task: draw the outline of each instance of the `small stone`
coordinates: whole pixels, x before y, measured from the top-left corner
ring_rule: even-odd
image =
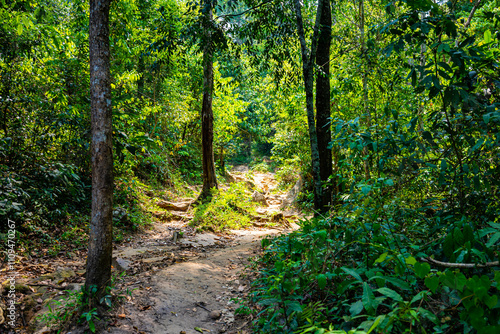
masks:
[[[220,318],[222,314],[223,313],[219,310],[214,310],[210,312],[209,317],[214,320],[216,320]]]
[[[112,258],[112,266],[121,272],[129,269],[132,262],[128,260],[121,258],[117,257],[119,258]]]
[[[252,198],[251,198],[253,202],[257,202],[262,204],[262,205],[266,206],[268,205],[266,199],[266,197],[261,193],[257,191],[254,191],[253,195],[252,193]]]
[[[75,276],[76,274],[73,269],[67,268],[58,268],[54,274],[54,278],[57,280],[59,280],[69,278]]]

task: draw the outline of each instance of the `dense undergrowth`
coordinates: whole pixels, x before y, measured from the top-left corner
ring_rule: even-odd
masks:
[[[0,217],[5,224],[9,218],[16,223],[20,247],[19,251],[34,256],[53,256],[65,254],[69,249],[86,249],[88,241],[88,225],[91,205],[90,198],[90,179],[85,171],[73,165],[58,163],[33,165],[15,172],[7,166],[2,166],[0,188]],[[152,222],[151,212],[155,209],[154,196],[163,197],[168,199],[186,195],[191,193],[181,175],[175,172],[168,176],[157,171],[165,167],[165,163],[160,161],[155,164],[148,164],[146,159],[129,155],[125,161],[116,165],[115,172],[114,209],[113,213],[114,241],[119,242],[129,237],[138,230],[147,226]],[[0,228],[0,239],[4,238],[6,225],[2,224]]]
[[[260,269],[260,275],[253,285],[251,304],[240,308],[240,312],[251,312],[258,317],[254,323],[257,333],[442,333],[492,333],[500,331],[500,272],[498,264],[491,266],[485,263],[498,261],[497,241],[500,236],[500,225],[498,218],[479,220],[440,211],[430,216],[429,208],[416,210],[406,207],[395,201],[387,201],[372,206],[367,199],[376,195],[372,192],[358,203],[357,212],[340,208],[336,215],[301,222],[301,229],[290,234],[262,241],[263,253],[256,264]],[[449,268],[432,262],[432,259],[450,261],[455,268]],[[496,208],[487,211],[492,217],[499,216]],[[460,268],[464,263],[471,268]]]

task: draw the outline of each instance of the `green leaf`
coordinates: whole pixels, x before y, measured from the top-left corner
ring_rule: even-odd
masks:
[[[492,42],[491,32],[490,30],[486,30],[484,33],[484,41],[485,43],[489,43]]]
[[[362,301],[363,305],[368,313],[373,314],[375,311],[378,305],[378,303],[370,287],[367,282],[363,282],[363,290]]]
[[[468,314],[470,318],[472,326],[476,327],[483,327],[485,322],[484,317],[484,309],[480,306],[476,306],[472,307],[468,310]]]
[[[369,281],[374,279],[379,280],[383,280],[390,283],[399,288],[405,290],[410,290],[410,286],[404,281],[393,277],[385,276],[374,276],[370,278]]]
[[[443,243],[443,251],[445,255],[449,258],[450,258],[453,256],[454,250],[454,246],[453,237],[451,233],[447,235]]]
[[[361,191],[362,191],[364,195],[368,195],[368,194],[371,190],[371,186],[369,185],[364,185],[361,187]]]
[[[257,302],[257,304],[264,306],[271,305],[276,303],[279,302],[279,299],[275,298],[269,298]]]
[[[487,113],[489,114],[485,114],[483,115],[483,119],[486,125],[487,124],[488,124],[490,120],[491,114]]]
[[[418,262],[414,265],[414,269],[416,274],[419,278],[424,278],[430,271],[430,265],[427,263],[422,263]]]
[[[351,316],[355,316],[362,312],[363,308],[363,304],[361,300],[358,300],[358,301],[352,304],[351,305],[349,310],[351,315]]]
[[[324,289],[326,287],[327,283],[327,279],[325,275],[323,274],[321,274],[317,276],[318,287],[321,289]]]
[[[284,266],[284,263],[281,261],[279,261],[275,263],[275,267],[277,271],[277,272],[281,272]]]
[[[382,288],[376,290],[378,291],[378,292],[394,300],[399,302],[403,301],[403,299],[400,294],[393,290],[385,287]]]
[[[476,191],[480,191],[480,182],[479,175],[475,175],[473,180],[474,182],[474,187]]]
[[[460,229],[461,228],[455,227],[453,234],[453,236],[455,244],[462,245],[464,242],[464,237]]]
[[[385,184],[388,186],[394,186],[394,181],[391,179],[387,179],[384,181],[384,185]]]
[[[17,30],[16,30],[18,35],[22,35],[23,31],[23,25],[19,22],[17,26]]]
[[[374,322],[368,331],[367,334],[371,333],[378,325],[379,323],[385,319],[385,315],[379,315],[375,320]]]
[[[495,278],[494,278],[497,283],[497,285],[500,285],[500,271],[495,271]]]
[[[89,328],[92,333],[95,333],[96,331],[95,325],[93,321],[89,320],[91,321],[88,321]]]
[[[447,163],[445,159],[442,159],[441,162],[441,171],[444,172],[447,170]]]
[[[473,231],[470,225],[471,224],[465,223],[467,224],[464,224],[463,234],[465,242],[466,241],[470,241],[470,242],[474,241],[474,236]]]
[[[428,276],[430,277],[426,277],[424,283],[434,294],[437,289],[439,285],[439,277],[437,276]]]
[[[410,265],[414,265],[417,262],[415,258],[411,256],[407,258],[406,257],[405,262]]]
[[[360,282],[364,282],[363,281],[360,275],[353,269],[345,267],[341,267],[342,270],[348,274],[354,277],[354,278]]]
[[[388,252],[384,252],[386,253],[381,254],[377,260],[375,260],[375,264],[377,263],[381,263],[387,258]]]
[[[287,311],[291,312],[289,313],[294,312],[300,313],[303,311],[302,307],[299,302],[295,301],[288,301],[288,303],[286,303]]]
[[[464,274],[457,272],[446,271],[445,274],[440,277],[441,282],[445,285],[453,289],[458,289],[456,290],[462,291],[464,286],[465,285],[467,280]]]
[[[500,232],[495,232],[490,238],[486,244],[486,247],[490,248],[494,246],[500,239]]]
[[[419,313],[423,315],[423,316],[431,321],[435,324],[439,324],[439,320],[438,317],[431,312],[425,309],[421,308],[419,308]]]
[[[492,309],[496,306],[498,302],[498,298],[497,295],[494,295],[490,296],[485,296],[483,299],[484,303],[491,309]]]
[[[412,304],[413,304],[413,303],[418,301],[425,297],[426,297],[427,293],[427,291],[422,291],[420,292],[412,298],[411,302],[409,303]]]
[[[439,94],[440,90],[438,87],[434,86],[432,86],[431,88],[430,86],[429,93],[429,99],[432,99]]]

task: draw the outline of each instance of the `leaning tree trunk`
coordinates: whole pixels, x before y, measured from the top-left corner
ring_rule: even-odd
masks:
[[[110,284],[111,274],[112,242],[112,208],[113,186],[112,126],[112,114],[111,97],[109,31],[109,10],[111,0],[90,0],[89,48],[90,52],[90,80],[91,102],[91,122],[92,142],[91,149],[92,171],[92,203],[89,244],[87,260],[86,280],[85,285],[87,292],[96,289],[96,294],[92,296],[95,303],[105,292],[105,288]]]
[[[318,5],[315,25],[310,50],[309,52],[306,42],[301,9],[301,0],[295,0],[294,5],[296,17],[297,31],[301,47],[301,54],[303,69],[303,76],[306,95],[306,105],[311,155],[312,169],[314,181],[314,206],[317,214],[321,207],[322,190],[320,170],[320,159],[318,147],[318,141],[315,124],[314,105],[314,71],[314,63],[318,36],[319,24],[321,20],[322,13],[322,9],[324,1],[319,1]]]
[[[201,115],[202,119],[202,149],[203,171],[203,188],[199,199],[202,201],[211,197],[211,188],[217,188],[217,183],[215,169],[213,147],[213,115],[212,104],[213,82],[213,47],[211,41],[211,33],[209,24],[212,19],[212,15],[211,0],[205,0],[203,6],[202,10],[205,17],[204,24],[205,28],[205,45],[203,55],[203,66],[204,70],[203,89],[203,98]]]
[[[332,185],[328,182],[331,175],[333,167],[332,162],[332,150],[328,148],[331,141],[330,112],[330,68],[329,63],[330,59],[331,29],[331,9],[329,0],[321,0],[323,2],[316,58],[316,63],[319,70],[316,80],[316,129],[318,144],[320,176],[322,183],[322,192],[320,200],[320,206],[318,210],[323,213],[327,212],[332,201]]]

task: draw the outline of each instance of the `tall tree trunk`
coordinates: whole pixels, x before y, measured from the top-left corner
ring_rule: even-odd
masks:
[[[316,54],[319,27],[322,14],[324,1],[319,1],[317,10],[316,19],[310,50],[308,48],[306,42],[301,9],[301,0],[294,0],[294,6],[296,15],[297,31],[301,47],[301,54],[303,69],[303,74],[306,97],[306,105],[312,164],[312,170],[314,181],[314,206],[316,210],[316,214],[319,213],[321,206],[322,191],[320,169],[320,162],[318,146],[318,141],[315,124],[314,105],[314,96],[313,92],[314,88],[314,67],[313,67]]]
[[[137,92],[138,98],[142,100],[144,96],[144,92],[145,74],[145,68],[144,57],[142,53],[139,55],[138,66],[138,72],[140,76],[137,82]]]
[[[365,41],[365,27],[364,4],[364,0],[360,0],[359,6],[360,24],[360,35],[361,53],[363,65],[362,75],[363,93],[363,103],[365,119],[365,125],[368,129],[371,125],[371,118],[368,101],[368,93],[367,76],[368,68],[367,57],[367,53]],[[365,178],[366,180],[370,179],[370,160],[368,147],[365,146],[363,149],[363,153],[365,156],[364,164]]]
[[[110,284],[111,274],[112,242],[112,213],[113,179],[112,130],[112,117],[110,67],[109,26],[109,10],[111,0],[90,0],[90,20],[89,31],[91,109],[91,122],[92,144],[91,149],[92,171],[92,204],[85,288],[89,291],[97,288],[93,301],[97,301],[105,292],[105,288]]]
[[[332,150],[328,148],[331,141],[330,110],[330,80],[329,76],[330,72],[329,60],[330,56],[331,34],[331,9],[329,0],[321,0],[323,2],[316,58],[316,62],[319,72],[316,78],[316,130],[318,141],[318,146],[320,170],[320,177],[323,184],[319,210],[322,213],[327,212],[332,200],[332,185],[328,184],[327,182],[332,174],[333,165],[332,164]]]
[[[203,89],[203,98],[201,115],[202,119],[202,132],[203,188],[199,199],[203,201],[211,196],[211,188],[217,188],[217,183],[215,171],[213,144],[213,115],[212,104],[213,82],[213,47],[211,39],[211,33],[209,24],[212,19],[212,9],[211,0],[204,0],[202,11],[205,17],[204,21],[205,39],[205,45],[203,55],[203,66],[204,70]]]

